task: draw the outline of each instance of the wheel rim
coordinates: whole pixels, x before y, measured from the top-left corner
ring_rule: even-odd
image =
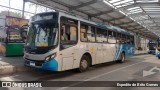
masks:
[[[88,67],[88,63],[87,60],[83,60],[82,59],[81,64],[82,69],[86,69]]]

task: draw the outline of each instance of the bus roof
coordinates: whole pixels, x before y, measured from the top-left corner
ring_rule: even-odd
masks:
[[[125,30],[115,26],[105,24],[99,23],[92,21],[86,20],[83,18],[77,17],[74,15],[70,13],[64,12],[47,12],[43,13],[39,13],[35,15],[44,14],[58,13],[64,15],[68,16],[66,17],[72,17],[70,18],[76,19],[83,22],[90,23],[88,24],[93,24],[97,26],[102,28],[106,28],[111,30],[117,32],[128,35],[133,35],[133,34]]]
[[[129,32],[125,30],[118,27],[104,24],[97,23],[96,22],[97,26],[104,28],[107,28],[112,30],[116,32],[117,32],[128,35],[134,35]]]

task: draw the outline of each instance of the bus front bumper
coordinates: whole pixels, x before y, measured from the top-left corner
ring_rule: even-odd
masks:
[[[46,62],[43,60],[44,61],[36,60],[32,60],[24,59],[24,65],[30,67],[40,69],[52,71],[58,71],[58,62],[54,59],[52,59]]]

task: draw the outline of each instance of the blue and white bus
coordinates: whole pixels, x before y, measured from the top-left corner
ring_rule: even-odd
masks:
[[[156,54],[155,52],[156,58],[157,56],[160,60],[160,36],[157,41]]]
[[[77,68],[80,72],[84,72],[85,71],[92,65],[109,62],[111,61],[124,62],[126,57],[129,57],[134,55],[135,49],[134,38],[133,34],[130,33],[122,29],[113,26],[100,24],[70,15],[66,13],[60,12],[44,12],[46,13],[42,13],[34,15],[31,19],[29,25],[29,30],[24,54],[25,66],[47,70],[54,71],[63,71]]]
[[[154,56],[156,52],[156,48],[157,44],[155,41],[149,40],[148,44],[147,45],[147,50],[148,54],[153,54]]]

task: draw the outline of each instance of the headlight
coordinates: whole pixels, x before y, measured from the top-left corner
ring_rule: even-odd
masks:
[[[50,59],[51,59],[56,57],[56,53],[52,54],[54,55],[50,55]]]
[[[56,53],[55,53],[51,55],[50,55],[45,58],[46,61],[48,61],[56,57]]]
[[[45,61],[46,59],[46,61],[50,60],[50,56],[47,56],[49,57],[46,57]]]

